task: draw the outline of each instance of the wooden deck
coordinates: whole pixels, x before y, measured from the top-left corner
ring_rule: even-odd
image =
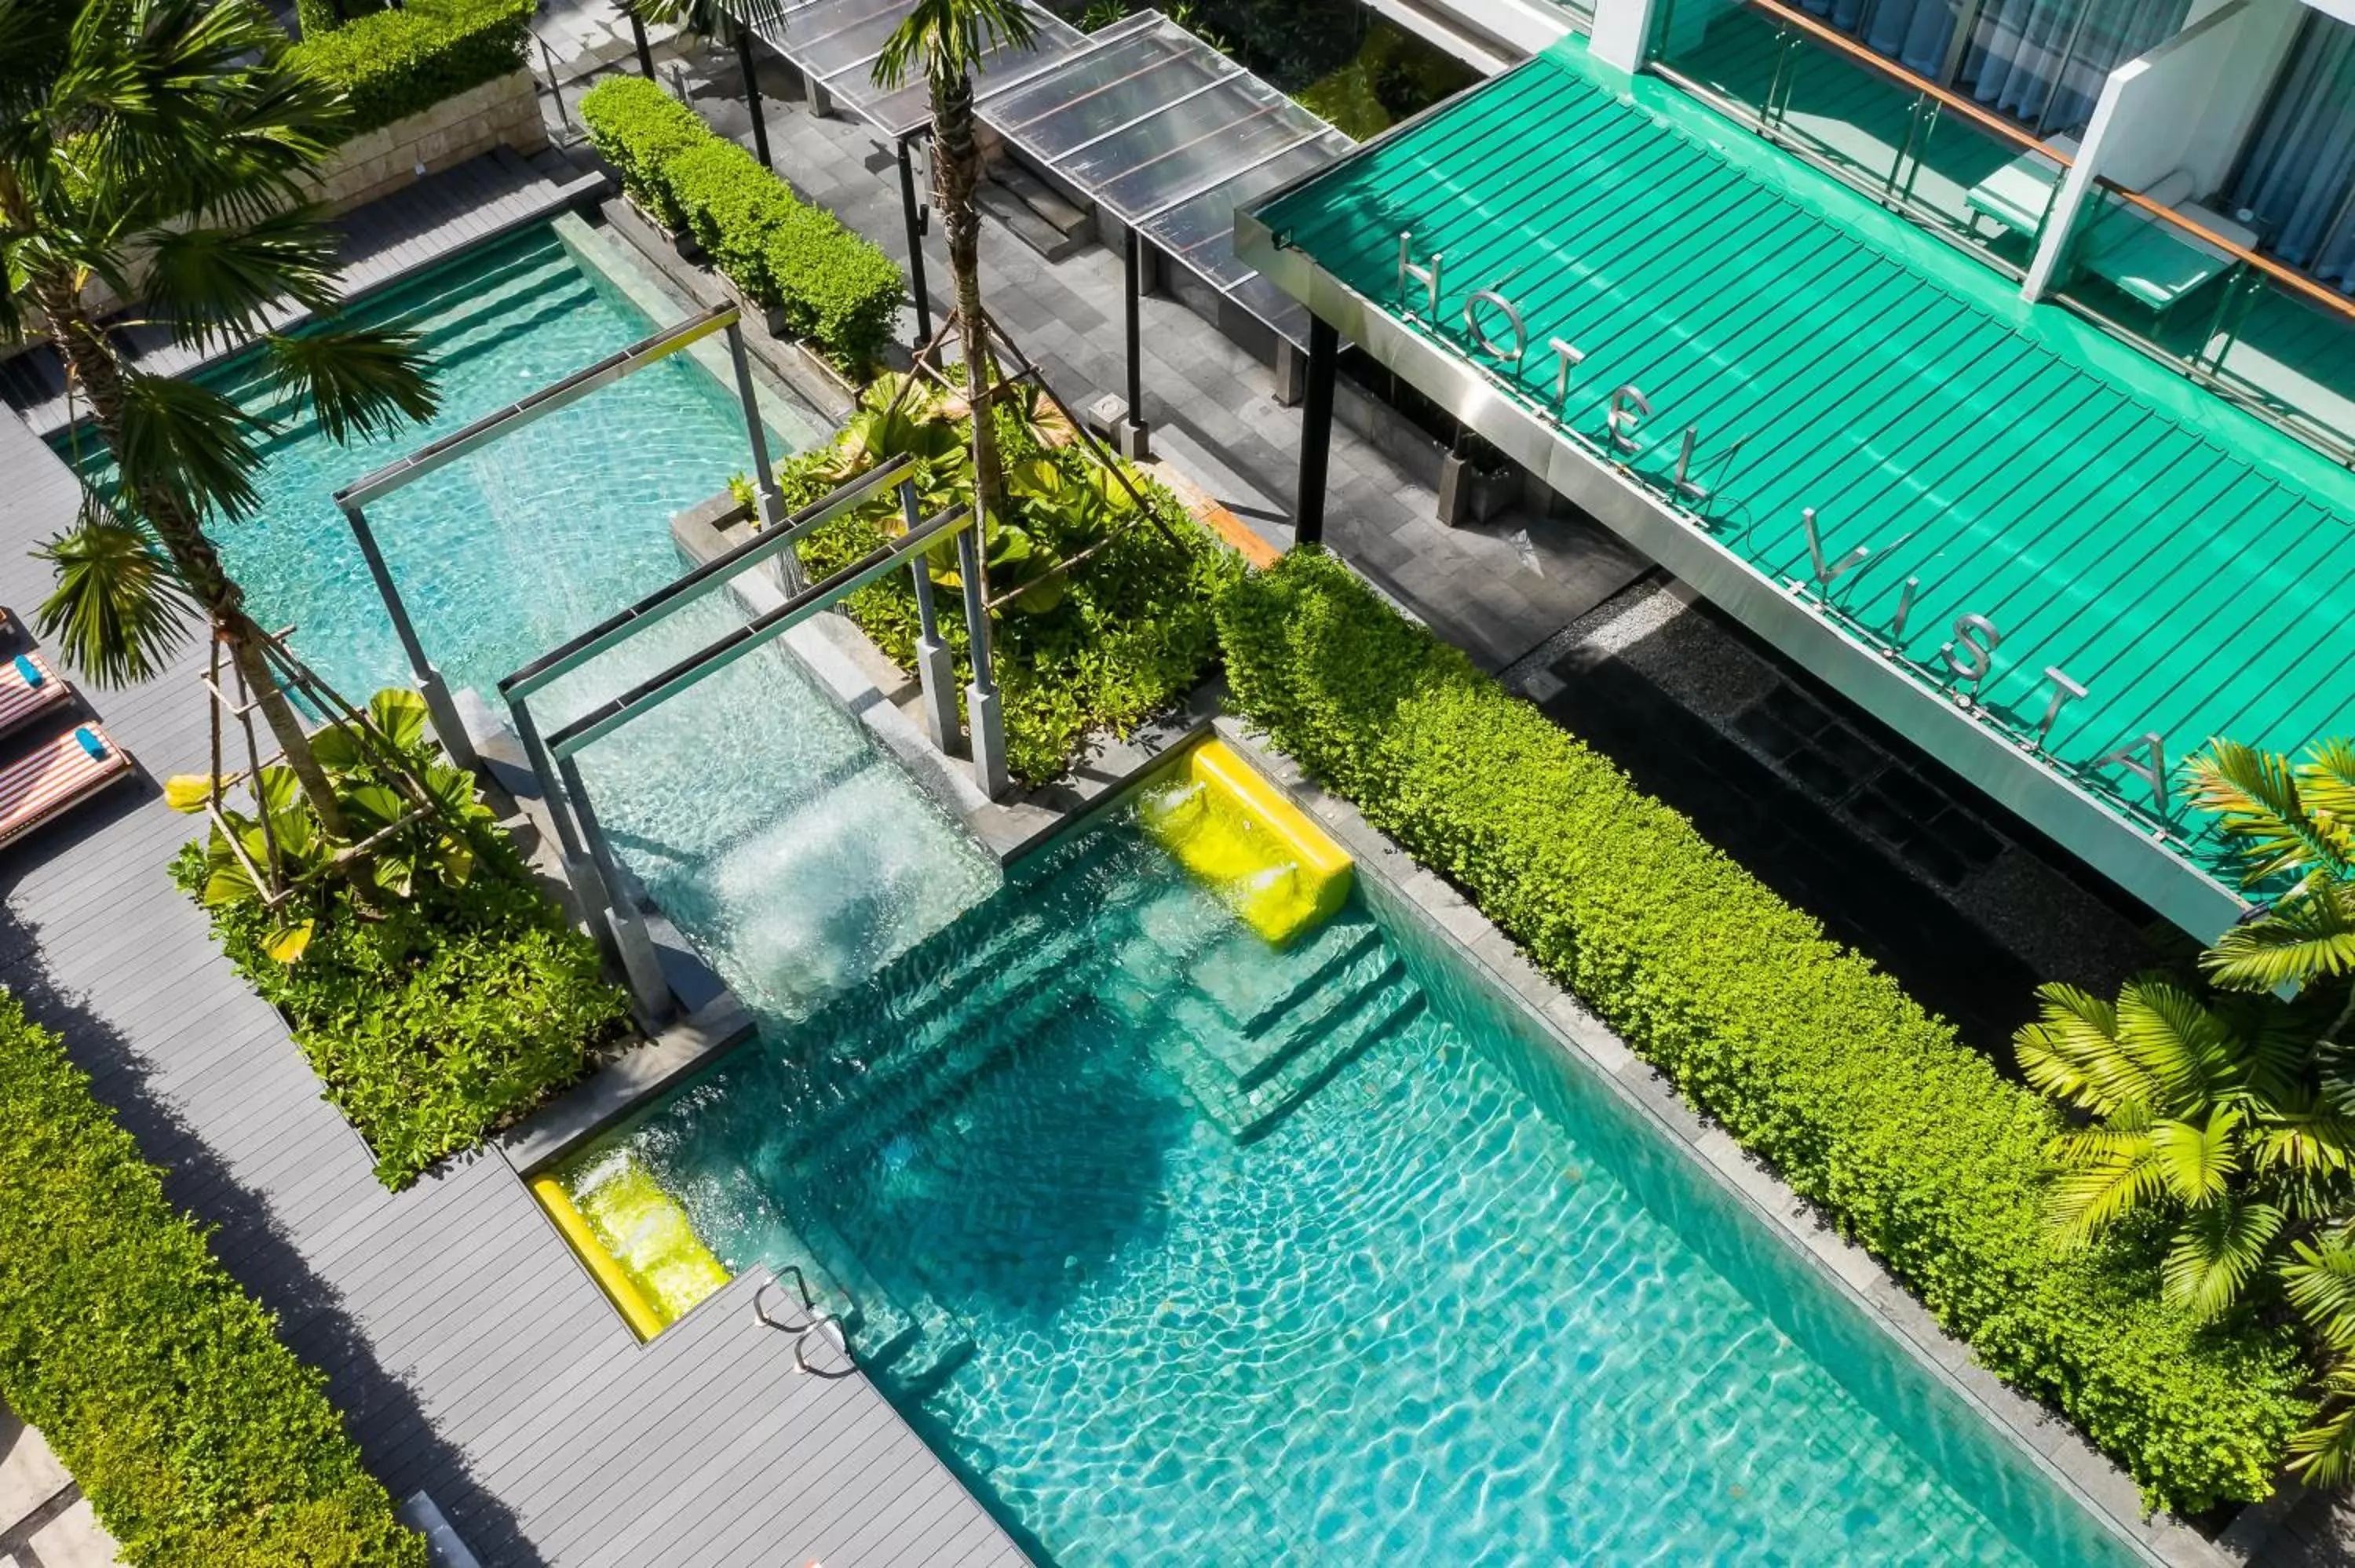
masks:
[[[159,780],[204,767],[207,720],[195,676],[200,647],[161,680],[95,696],[98,715],[141,764],[141,779],[0,856],[0,977],[54,1028],[159,1164],[173,1198],[218,1227],[213,1244],[228,1267],[280,1315],[295,1351],[323,1370],[369,1463],[398,1498],[427,1489],[486,1564],[861,1565],[1022,1563],[1018,1547],[864,1378],[828,1382],[795,1372],[787,1337],[762,1327],[750,1311],[754,1277],[741,1278],[651,1345],[640,1347],[581,1269],[501,1155],[477,1152],[397,1196],[378,1186],[361,1142],[328,1103],[279,1018],[240,981],[208,939],[201,913],[169,884],[163,863],[193,826],[161,803]],[[0,412],[0,603],[27,613],[48,588],[48,570],[27,549],[71,523],[77,496],[69,473],[17,418]],[[382,249],[376,282],[489,232],[496,217],[462,202]],[[393,233],[397,225],[358,214],[355,232]]]

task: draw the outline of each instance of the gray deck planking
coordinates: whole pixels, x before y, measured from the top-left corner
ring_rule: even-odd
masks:
[[[740,1280],[650,1347],[630,1335],[502,1157],[457,1160],[400,1195],[375,1183],[366,1146],[333,1109],[279,1017],[240,982],[211,944],[201,912],[171,887],[162,863],[197,825],[161,805],[158,779],[206,767],[205,717],[192,647],[158,681],[93,697],[105,726],[141,764],[142,779],[1,856],[0,975],[54,1027],[165,1174],[171,1196],[218,1228],[213,1245],[228,1266],[281,1316],[281,1331],[298,1353],[320,1366],[369,1463],[397,1495],[427,1489],[488,1564],[863,1562],[1021,1563],[1017,1547],[863,1378],[826,1383],[793,1369],[790,1340],[751,1319],[751,1280]],[[354,216],[354,233],[374,236],[362,287],[452,249],[551,199],[502,163],[410,201],[401,214]],[[25,551],[71,522],[77,493],[69,473],[17,420],[0,415],[0,602],[27,609],[47,591],[46,568]]]

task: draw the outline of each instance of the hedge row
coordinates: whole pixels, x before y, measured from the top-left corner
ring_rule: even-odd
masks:
[[[204,1232],[165,1199],[159,1178],[48,1033],[29,1022],[16,1000],[0,995],[0,1397],[47,1437],[119,1543],[123,1562],[145,1568],[425,1568],[424,1541],[398,1522],[384,1488],[368,1473],[315,1372],[276,1339],[272,1317],[243,1292],[210,1255]]]
[[[804,201],[748,153],[711,131],[696,112],[643,78],[614,75],[592,89],[580,102],[581,116],[598,152],[615,166],[633,197],[672,227],[690,231],[719,270],[751,302],[781,311],[788,332],[815,342],[847,370],[858,374],[877,362],[890,338],[906,291],[900,270],[877,245],[842,225],[829,211]]]
[[[1998,1377],[2058,1408],[2139,1480],[2149,1502],[2188,1513],[2269,1493],[2287,1439],[2311,1414],[2299,1353],[2286,1335],[2245,1320],[2202,1331],[2159,1305],[2152,1260],[2128,1251],[2060,1251],[2041,1217],[2055,1118],[2043,1100],[2009,1082],[1862,958],[1838,946],[1617,770],[1395,611],[1329,556],[1298,551],[1225,596],[1219,618],[1230,683],[1239,709],[1417,857],[1456,881],[1488,916],[1682,1090],[1890,1267]]]
[[[523,68],[536,0],[410,0],[400,8],[370,11],[337,26],[313,31],[289,48],[289,58],[344,90],[353,111],[346,134],[355,136],[421,111],[468,90]]]

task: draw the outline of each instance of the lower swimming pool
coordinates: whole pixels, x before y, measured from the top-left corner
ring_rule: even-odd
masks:
[[[1029,861],[992,899],[802,1023],[783,1023],[590,1151],[570,1169],[576,1181],[632,1158],[674,1194],[728,1268],[797,1263],[859,1309],[855,1346],[894,1398],[1044,1557],[1060,1563],[2129,1563],[2137,1555],[1583,1068],[1375,885],[1315,937],[1277,953],[1195,885],[1124,811]]]

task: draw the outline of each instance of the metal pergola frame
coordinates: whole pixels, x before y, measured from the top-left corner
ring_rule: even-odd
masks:
[[[333,499],[346,517],[408,658],[414,679],[445,752],[463,767],[479,767],[480,759],[439,671],[422,643],[367,516],[365,508],[452,462],[717,333],[725,332],[751,450],[762,524],[773,526],[782,515],[783,504],[773,470],[736,305],[727,305],[707,312],[641,340],[371,472],[334,493]]]

